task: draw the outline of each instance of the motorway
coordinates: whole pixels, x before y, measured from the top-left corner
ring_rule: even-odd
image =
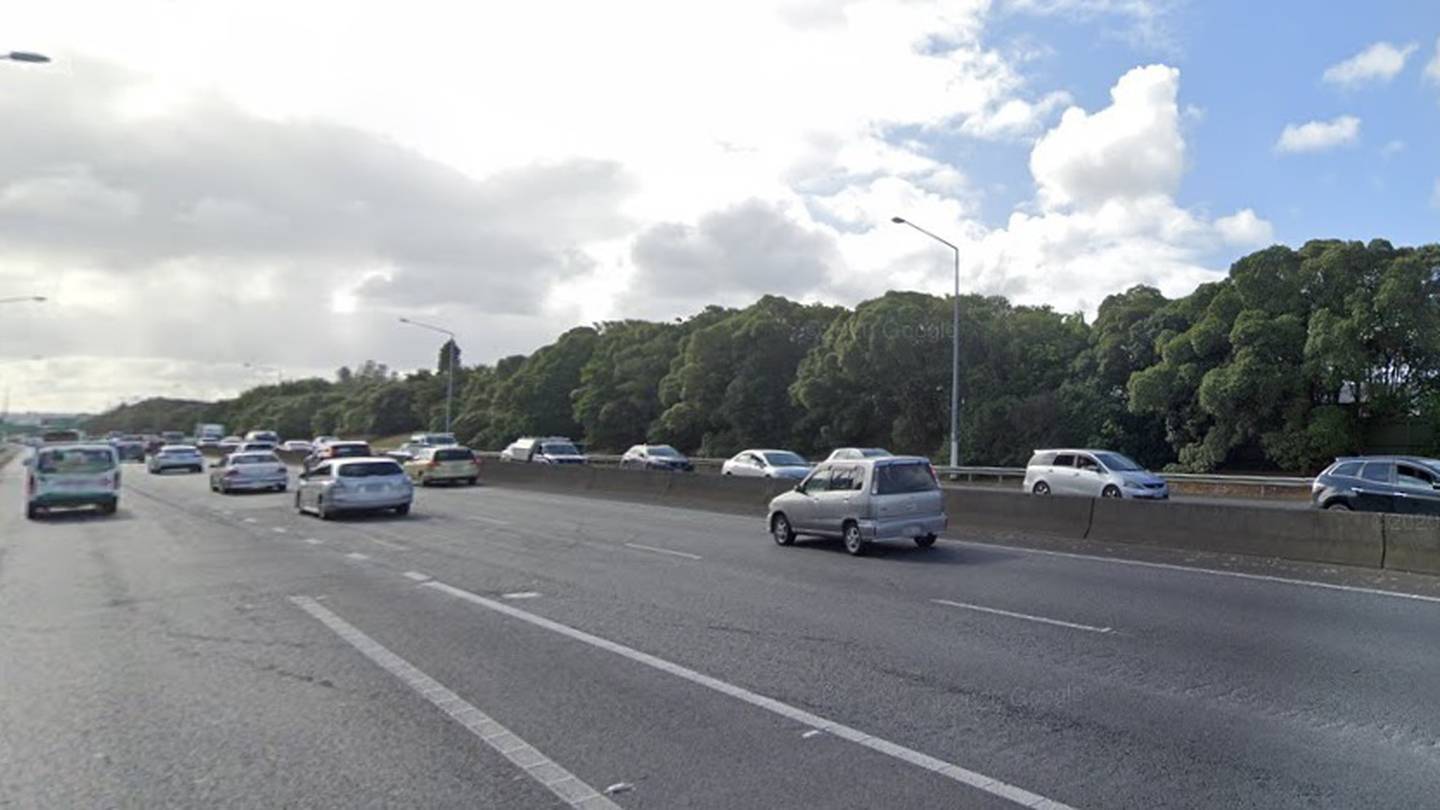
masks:
[[[1081,542],[1064,550],[949,539],[926,551],[898,543],[856,560],[828,541],[775,547],[756,518],[486,487],[420,490],[411,516],[320,520],[293,512],[290,494],[215,496],[200,475],[151,476],[129,466],[120,512],[112,518],[74,514],[28,523],[20,510],[20,467],[0,471],[0,664],[0,807],[193,807],[197,806],[629,808],[1431,807],[1440,777],[1440,587],[1420,576],[1389,582],[1400,594],[1371,589],[1358,571],[1290,568],[1287,579],[1188,568],[1204,558],[1113,559]]]

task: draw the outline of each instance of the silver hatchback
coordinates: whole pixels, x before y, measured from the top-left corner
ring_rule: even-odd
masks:
[[[259,491],[270,490],[283,492],[288,486],[288,471],[284,463],[272,452],[237,452],[227,456],[212,464],[209,480],[211,490],[223,494],[229,494],[236,491]]]
[[[399,515],[408,514],[413,500],[413,484],[399,464],[394,459],[374,457],[329,459],[300,474],[295,501],[297,512],[311,512],[325,521],[342,512],[394,510]]]
[[[778,545],[791,545],[798,534],[842,538],[846,551],[853,555],[863,554],[869,543],[878,540],[909,537],[922,548],[931,546],[947,525],[943,496],[933,467],[925,458],[900,456],[823,462],[791,491],[772,498],[767,518],[771,535]]]

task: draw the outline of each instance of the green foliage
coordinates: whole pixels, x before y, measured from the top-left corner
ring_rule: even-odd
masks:
[[[1260,467],[1312,472],[1337,454],[1364,451],[1367,436],[1399,435],[1418,451],[1440,452],[1440,244],[1401,249],[1379,239],[1368,243],[1324,240],[1293,249],[1278,245],[1238,259],[1227,276],[1171,301],[1153,287],[1136,286],[1105,298],[1092,325],[1077,316],[975,295],[960,297],[961,459],[970,464],[1021,464],[1034,448],[1049,445],[1105,446],[1124,452],[1151,466],[1196,470]],[[502,358],[493,366],[455,367],[455,431],[477,448],[498,449],[523,434],[563,434],[606,452],[648,439],[669,442],[689,453],[724,456],[749,446],[784,446],[816,456],[840,445],[873,445],[945,459],[949,428],[953,299],[914,292],[892,292],[850,308],[803,304],[769,295],[738,311],[714,306],[675,322],[618,321],[573,329],[533,353]],[[443,424],[448,343],[435,367],[401,376],[375,360],[337,370],[335,380],[302,380],[256,388],[218,404],[152,399],[92,419],[90,430],[187,429],[197,421],[222,421],[233,431],[272,427],[287,436],[315,433],[390,434]]]

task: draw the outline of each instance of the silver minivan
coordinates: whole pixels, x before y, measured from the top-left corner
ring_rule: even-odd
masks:
[[[294,507],[301,513],[308,511],[326,521],[339,512],[394,510],[399,515],[408,514],[413,498],[413,484],[399,464],[394,459],[374,457],[327,459],[299,475]]]
[[[910,537],[921,548],[932,546],[947,524],[942,494],[934,468],[925,458],[901,456],[822,462],[792,490],[771,499],[766,523],[776,544],[791,545],[798,534],[841,538],[848,553],[861,556],[871,541]]]
[[[1107,450],[1053,449],[1036,451],[1028,463],[1023,484],[1024,491],[1037,495],[1066,495],[1092,497],[1164,500],[1169,498],[1168,482],[1122,454]]]

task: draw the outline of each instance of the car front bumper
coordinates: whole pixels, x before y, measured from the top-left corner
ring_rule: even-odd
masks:
[[[1125,498],[1144,500],[1166,500],[1170,497],[1168,487],[1157,489],[1135,489],[1125,488],[1121,490]]]
[[[948,526],[948,518],[945,514],[934,515],[893,517],[877,520],[861,520],[859,524],[862,536],[867,540],[880,540],[894,538],[909,538],[940,534]]]

